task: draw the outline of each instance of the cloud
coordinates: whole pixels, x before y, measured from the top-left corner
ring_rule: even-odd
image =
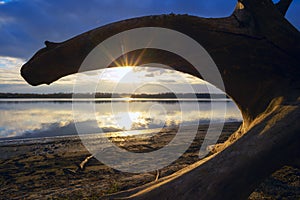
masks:
[[[0,3],[0,5],[3,5],[12,1],[13,0],[1,0]]]
[[[158,82],[167,83],[177,83],[176,80],[172,80],[168,79],[170,80],[166,79],[158,79]]]
[[[116,0],[101,0],[103,1],[92,0],[87,3],[83,1],[51,0],[51,1],[44,0],[16,1],[2,0],[0,4],[0,55],[5,56],[25,58],[28,59],[38,49],[42,47],[45,40],[56,41],[63,41],[88,30],[116,21],[129,18],[141,16],[157,14],[174,13],[188,14],[206,17],[215,17],[228,16],[233,10],[237,0],[229,0],[225,2],[222,0],[215,0],[211,1],[203,0],[192,0],[188,1],[182,0],[167,0],[163,1],[151,0],[124,0],[120,1]],[[300,9],[300,1],[294,1],[291,6],[287,14],[287,18],[295,25],[300,28],[300,18],[298,10]]]
[[[128,67],[116,68],[111,68],[103,70],[98,70],[67,76],[50,85],[43,85],[34,87],[27,84],[20,74],[20,68],[25,61],[23,59],[11,57],[0,57],[0,92],[23,93],[52,93],[63,92],[72,93],[75,80],[78,86],[76,92],[84,93],[96,87],[96,91],[101,92],[127,93],[134,92],[145,84],[150,84],[163,85],[172,88],[172,90],[179,92],[186,92],[188,85],[197,86],[200,90],[196,91],[204,91],[201,85],[205,85],[205,82],[196,77],[173,70],[149,67],[138,67],[132,68]],[[167,92],[164,88],[151,86],[144,88],[144,92]]]
[[[92,0],[87,3],[83,1],[54,0],[50,1],[43,0],[21,1],[2,1],[3,2],[0,6],[0,55],[15,57],[20,57],[28,59],[37,49],[42,47],[45,40],[56,41],[63,41],[78,34],[103,25],[116,21],[129,18],[147,15],[169,13],[188,13],[203,16],[227,16],[233,9],[236,0],[231,0],[226,2],[219,0],[212,1],[196,0],[187,1],[179,0],[168,0],[164,1],[148,0],[138,1],[140,0],[124,0],[120,1],[114,0],[106,0],[100,1]]]
[[[17,67],[22,65],[25,61],[23,59],[11,57],[1,57],[0,55],[0,67]]]
[[[35,87],[35,89],[33,89],[34,87],[28,85],[25,80],[21,77],[20,72],[20,70],[21,66],[25,63],[24,59],[17,58],[11,57],[4,57],[0,56],[0,92],[7,92],[10,88],[10,92],[20,92],[24,91],[28,92],[30,90],[34,91],[35,90],[39,91],[43,90],[40,88],[46,88],[50,89],[52,87],[56,88],[59,84],[60,85],[64,86],[73,84],[74,76],[69,76],[65,77],[53,84],[53,86],[43,86]]]
[[[24,60],[22,59],[10,57],[0,57],[0,83],[3,84],[21,84],[26,82],[21,78],[21,77],[19,74],[20,67],[24,62]]]

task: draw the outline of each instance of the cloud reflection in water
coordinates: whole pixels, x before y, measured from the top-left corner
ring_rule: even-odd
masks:
[[[179,102],[154,102],[156,101],[132,102],[103,102],[95,104],[95,114],[88,113],[85,108],[90,104],[87,102],[82,102],[80,113],[80,119],[76,120],[81,123],[80,125],[86,127],[86,133],[97,133],[100,127],[103,132],[108,132],[134,130],[150,129],[183,125],[191,125],[199,123],[209,123],[211,115],[211,110],[210,103],[204,102],[183,102],[185,110],[181,110]],[[68,135],[73,135],[77,134],[73,118],[72,103],[42,102],[9,102],[11,103],[0,102],[0,109],[1,116],[0,121],[0,138],[17,138],[40,137],[46,137]],[[226,121],[241,121],[241,115],[233,102],[213,102],[217,106],[226,103],[227,107]],[[192,109],[196,106],[192,104],[199,104],[199,112]],[[221,120],[215,116],[212,120],[216,123]],[[96,127],[94,121],[95,115],[97,120]],[[218,110],[215,110],[216,116],[218,116]]]

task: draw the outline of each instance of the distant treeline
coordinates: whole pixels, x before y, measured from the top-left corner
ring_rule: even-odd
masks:
[[[45,94],[27,93],[0,93],[0,98],[65,98],[67,99],[75,97],[76,98],[120,98],[119,94],[113,94],[113,95],[110,93],[98,93],[94,94],[90,93],[82,93],[78,94],[68,93],[55,93]]]
[[[47,94],[25,93],[0,93],[0,98],[67,98],[65,99],[74,98],[120,98],[124,97],[139,98],[159,98],[163,99],[184,98],[191,98],[208,99],[210,98],[215,99],[222,98],[226,97],[222,94],[217,94],[219,93],[214,94],[202,93],[195,94],[189,93],[180,93],[176,94],[172,93],[168,93],[146,94],[129,94],[123,93],[119,94],[105,93],[98,93],[94,94],[90,93],[82,93],[78,94],[68,93],[55,93]],[[226,98],[228,98],[227,95]]]
[[[211,99],[225,98],[229,98],[226,96],[223,95],[225,94],[218,94],[200,93],[195,94],[189,93],[176,93],[178,94],[170,93],[159,93],[157,94],[135,94],[131,95],[131,98],[162,98],[166,99],[167,97],[169,99],[178,98],[182,99],[187,98],[193,98],[206,99],[213,98]]]

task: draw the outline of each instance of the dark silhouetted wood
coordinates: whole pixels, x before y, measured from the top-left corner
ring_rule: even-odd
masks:
[[[280,0],[276,5],[280,12],[284,15],[285,15],[289,7],[293,0]]]
[[[240,129],[229,138],[224,144],[216,146],[214,150],[215,154],[170,176],[153,183],[128,191],[113,195],[106,198],[129,197],[134,199],[245,199],[263,179],[286,164],[300,164],[298,159],[300,140],[299,116],[300,62],[300,33],[283,17],[292,1],[282,0],[276,5],[270,0],[240,0],[231,16],[225,18],[209,19],[185,15],[173,15],[151,16],[131,19],[107,25],[82,34],[64,42],[55,44],[47,42],[47,47],[40,50],[22,67],[21,74],[31,85],[49,84],[67,75],[77,73],[80,65],[85,57],[95,46],[109,37],[126,30],[141,27],[161,27],[173,29],[188,35],[201,44],[209,53],[214,60],[223,78],[227,94],[235,101],[242,113],[244,122]],[[135,64],[139,65],[156,62],[172,66],[176,70],[202,78],[200,74],[186,61],[171,53],[152,49],[147,49],[140,60]],[[136,58],[140,55],[141,51],[128,53],[127,57]],[[109,66],[114,67],[115,61]]]

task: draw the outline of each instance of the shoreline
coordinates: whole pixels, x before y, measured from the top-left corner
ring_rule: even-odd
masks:
[[[63,140],[76,140],[81,139],[81,137],[99,138],[106,137],[130,136],[138,135],[141,136],[145,136],[154,134],[163,130],[174,130],[178,127],[165,127],[161,128],[145,129],[129,130],[119,131],[115,131],[100,133],[83,134],[81,135],[77,134],[69,135],[51,136],[53,137],[45,136],[47,137],[20,137],[4,138],[0,138],[0,147],[5,146],[14,145],[31,144],[44,143]],[[224,127],[227,124],[240,124],[243,122],[241,121],[230,121],[224,123]],[[183,127],[188,128],[193,127],[198,125],[184,125],[180,127]],[[204,122],[205,123],[199,123],[198,127],[199,126],[207,126],[210,125]],[[220,123],[211,123],[212,127],[219,124]]]
[[[110,168],[91,156],[91,153],[86,150],[79,137],[62,137],[57,139],[38,141],[40,142],[23,143],[0,145],[0,184],[1,182],[0,196],[5,199],[60,199],[105,198],[105,196],[113,193],[123,191],[149,183],[167,176],[200,160],[199,157],[199,150],[207,129],[207,125],[199,125],[197,135],[188,150],[170,165],[156,171],[138,174],[123,172]],[[127,136],[111,135],[109,139],[117,146],[132,152],[149,152],[161,148],[169,142],[173,138],[176,133],[176,129],[164,129],[160,132],[155,134],[149,134],[144,137],[140,137],[140,135]],[[238,128],[241,123],[226,123],[218,142],[223,142]],[[250,199],[256,200],[255,196],[262,197],[261,189]],[[292,170],[284,170],[289,172]]]
[[[83,168],[79,170],[79,165],[92,154],[86,150],[79,137],[64,137],[39,140],[28,140],[22,143],[18,142],[4,145],[0,145],[0,182],[2,186],[0,190],[0,195],[4,198],[14,199],[27,198],[37,199],[46,198],[66,198],[78,193],[77,196],[91,197],[96,195],[100,197],[112,193],[143,185],[156,179],[157,173],[153,172],[138,174],[134,174],[118,171],[103,164],[95,158],[90,158]],[[176,133],[176,129],[164,129],[154,135],[152,130],[145,138],[140,135],[126,136],[122,136],[110,134],[110,139],[115,145],[132,152],[146,152],[161,148],[171,140]],[[198,128],[198,133],[194,141],[186,153],[170,165],[160,170],[159,178],[169,175],[199,160],[199,147],[206,133],[207,125],[200,125]],[[234,130],[238,128],[241,123],[226,123],[222,135],[222,140],[226,140]]]

